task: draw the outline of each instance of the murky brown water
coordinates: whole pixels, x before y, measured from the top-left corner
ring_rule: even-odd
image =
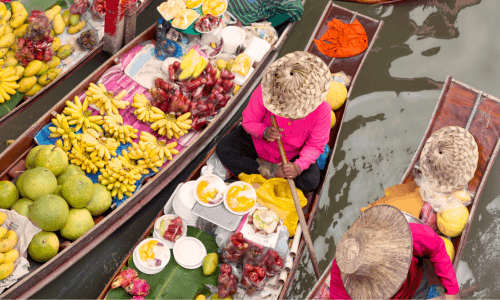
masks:
[[[354,89],[339,139],[329,179],[319,205],[319,210],[311,233],[321,270],[325,270],[333,258],[337,241],[359,214],[359,209],[383,196],[385,188],[399,183],[417,148],[428,125],[446,77],[450,75],[458,80],[496,96],[500,96],[500,62],[497,58],[500,45],[496,32],[499,27],[500,2],[496,0],[465,0],[429,1],[421,0],[392,5],[370,5],[333,1],[339,5],[385,22],[380,35],[368,57]],[[496,183],[500,178],[500,165],[496,163],[491,172],[477,208],[459,268],[458,279],[462,289],[481,282],[481,285],[472,298],[500,298],[500,268],[498,263],[500,255],[500,187]],[[324,0],[308,0],[304,17],[295,27],[280,55],[303,49],[328,1]],[[306,251],[288,298],[304,298],[316,282],[310,261]]]

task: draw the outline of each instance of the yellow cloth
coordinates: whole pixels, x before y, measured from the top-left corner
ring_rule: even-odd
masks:
[[[415,182],[411,180],[411,182],[399,185],[396,185],[385,189],[385,196],[373,203],[369,204],[369,206],[361,208],[361,213],[370,207],[377,205],[384,204],[393,206],[418,218],[419,218],[421,210],[423,205],[423,201],[419,191],[419,188]]]

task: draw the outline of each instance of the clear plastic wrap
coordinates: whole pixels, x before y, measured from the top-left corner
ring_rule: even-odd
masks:
[[[226,264],[221,265],[219,272],[218,281],[219,284],[218,289],[219,298],[221,299],[237,293],[238,278],[233,270],[231,265],[226,263]]]
[[[252,37],[256,37],[261,38],[265,40],[271,44],[271,46],[275,44],[279,37],[277,32],[270,22],[264,22],[260,23],[253,23],[249,26],[242,27],[246,34],[246,38],[244,44],[245,48],[250,41]]]
[[[90,8],[91,13],[94,20],[104,20],[105,15],[106,11],[106,1],[104,0],[94,0]]]
[[[266,269],[266,275],[268,278],[272,278],[277,274],[283,269],[283,258],[279,256],[278,252],[272,249],[265,249],[264,254],[262,260]]]
[[[250,243],[244,238],[242,233],[236,233],[231,236],[222,250],[221,261],[225,263],[239,263],[241,259],[250,248]]]
[[[262,250],[256,247],[246,253],[243,259],[243,271],[241,281],[241,283],[245,290],[248,295],[252,295],[256,291],[262,291],[265,285],[266,271],[266,267],[263,259],[264,255]]]
[[[350,84],[351,80],[352,77],[347,75],[346,74],[344,71],[342,71],[332,74],[332,77],[333,81],[336,81],[341,83],[348,88]]]
[[[471,198],[471,194],[466,190],[467,186],[462,187],[462,188],[451,193],[446,193],[446,194],[435,191],[425,178],[424,178],[419,174],[415,179],[415,181],[420,188],[420,193],[424,201],[429,203],[429,204],[436,212],[441,213],[447,210],[463,206],[467,207],[472,201]]]

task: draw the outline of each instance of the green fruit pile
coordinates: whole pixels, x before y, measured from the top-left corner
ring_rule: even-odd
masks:
[[[70,240],[76,240],[88,231],[94,226],[93,216],[97,216],[108,210],[112,202],[111,194],[104,186],[92,182],[79,167],[69,164],[67,155],[61,148],[51,145],[35,146],[28,154],[25,161],[26,171],[18,176],[15,184],[9,181],[0,181],[0,208],[13,210],[30,219],[32,223],[43,230],[32,239],[28,248],[28,252],[35,261],[44,262],[49,260],[59,252],[59,239],[54,232],[58,231],[63,238]]]

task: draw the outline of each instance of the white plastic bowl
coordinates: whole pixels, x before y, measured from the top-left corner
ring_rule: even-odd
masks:
[[[178,240],[174,246],[173,251],[174,258],[178,264],[187,269],[194,269],[199,268],[202,264],[204,259],[207,254],[206,249],[202,242],[197,239],[193,237],[183,237]]]
[[[236,26],[226,26],[221,32],[221,37],[224,39],[224,43],[222,51],[224,52],[231,53],[235,53],[237,49],[240,45],[242,45],[245,40],[246,35],[245,31],[241,28]]]
[[[224,182],[221,178],[216,175],[212,174],[207,174],[209,175],[204,175],[200,177],[197,179],[192,191],[195,198],[198,203],[204,206],[209,207],[213,207],[219,205],[223,200],[223,195],[226,189],[226,186]],[[208,179],[213,179],[216,183],[216,187],[220,195],[220,200],[213,204],[207,203],[204,202],[200,200],[197,194],[197,188],[201,181],[206,180],[210,180]]]
[[[171,257],[170,250],[165,244],[162,240],[154,238],[149,238],[144,240],[134,249],[133,258],[135,266],[143,273],[148,274],[155,274],[161,272],[169,262]],[[165,248],[168,250],[167,253],[167,259],[163,261],[161,265],[157,267],[149,267],[145,265],[145,264],[140,257],[139,252],[139,248],[146,243],[150,241],[151,240],[155,240],[159,242],[159,243],[163,243]]]
[[[252,185],[242,181],[238,181],[233,183],[228,186],[225,193],[224,192],[224,197],[223,199],[225,207],[232,213],[238,215],[244,215],[250,212],[254,209],[257,202],[257,196],[255,190]],[[245,211],[239,212],[235,211],[231,209],[228,203],[227,196],[227,194],[232,187],[234,187],[235,186],[248,186],[253,194],[254,204],[252,207]]]
[[[180,216],[172,214],[169,214],[162,216],[156,220],[153,233],[153,237],[163,242],[167,247],[171,249],[173,248],[175,243],[167,240],[162,237],[159,228],[157,231],[156,227],[157,223],[159,227],[159,225],[162,220],[172,220]],[[182,233],[181,237],[183,237],[187,236],[187,225],[185,221],[181,218],[182,224]]]

